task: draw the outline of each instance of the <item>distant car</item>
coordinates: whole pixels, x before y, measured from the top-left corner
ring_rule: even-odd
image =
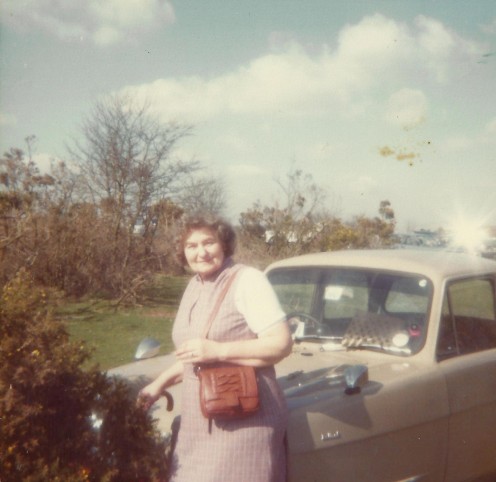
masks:
[[[496,259],[496,238],[489,238],[485,240],[481,249],[481,256],[492,259]]]
[[[285,392],[290,414],[288,429],[289,481],[306,481],[491,481],[496,481],[496,262],[476,256],[438,251],[392,250],[368,250],[312,254],[276,262],[265,270],[291,323],[295,341],[293,353],[277,366],[279,381]],[[113,371],[145,383],[172,361],[171,355],[139,362]],[[161,406],[154,412],[165,432],[172,418]],[[181,404],[175,388],[176,408]]]

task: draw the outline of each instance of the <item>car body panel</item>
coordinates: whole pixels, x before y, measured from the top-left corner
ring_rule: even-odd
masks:
[[[486,467],[495,465],[496,454],[495,450],[496,432],[496,350],[490,350],[479,353],[475,353],[444,361],[441,365],[441,370],[446,380],[450,403],[449,454],[447,465],[447,480],[454,481],[468,480],[476,475],[480,477],[484,475]],[[495,468],[488,480],[496,481],[496,468]]]
[[[387,355],[375,354],[375,360],[368,360],[369,381],[358,394],[346,395],[344,381],[338,376],[343,367],[364,362],[363,356],[357,357],[350,353],[337,354],[316,352],[309,356],[309,349],[291,354],[289,363],[300,370],[280,377],[291,413],[288,429],[290,461],[290,480],[365,480],[370,481],[399,480],[422,475],[421,480],[438,481],[444,478],[444,464],[438,462],[446,459],[447,454],[449,407],[446,385],[440,372],[429,367],[393,358]],[[319,379],[328,379],[327,385],[316,386]],[[384,456],[390,461],[385,474]],[[293,394],[294,386],[301,388],[301,392]],[[331,367],[326,370],[314,368],[323,365]],[[313,389],[305,390],[305,385],[313,385]],[[411,457],[405,456],[404,452],[411,453]]]
[[[168,354],[140,360],[108,370],[107,375],[126,379],[133,391],[137,396],[140,389],[155,379],[166,369],[175,363],[176,360],[173,354]],[[174,407],[172,411],[166,411],[167,401],[165,397],[161,397],[150,409],[150,412],[156,420],[156,426],[159,431],[166,436],[170,436],[171,429],[174,418],[180,413],[181,401],[181,391],[182,385],[178,384],[168,389],[174,400]]]

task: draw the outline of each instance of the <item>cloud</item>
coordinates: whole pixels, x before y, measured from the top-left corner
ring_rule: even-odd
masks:
[[[484,131],[484,135],[486,135],[488,139],[492,139],[493,143],[496,138],[496,117],[492,119],[486,124]]]
[[[365,115],[370,107],[367,98],[376,98],[378,93],[398,92],[391,97],[390,116],[399,115],[396,121],[407,127],[420,123],[428,105],[419,89],[405,89],[405,85],[445,83],[450,73],[457,73],[462,62],[474,63],[484,50],[483,46],[463,39],[437,21],[421,16],[411,26],[377,14],[365,18],[356,24],[344,27],[339,34],[335,49],[323,44],[318,52],[308,52],[294,40],[279,52],[271,51],[234,70],[212,78],[205,78],[198,76],[158,79],[153,82],[124,89],[127,93],[150,101],[158,111],[168,118],[177,118],[196,123],[216,116],[266,114],[268,118],[280,116],[326,115],[330,112],[340,115]]]
[[[348,184],[350,191],[356,194],[363,195],[367,194],[375,190],[378,185],[376,180],[368,176],[360,176],[349,180],[349,184]]]
[[[293,45],[290,50],[279,54],[267,54],[236,70],[212,79],[205,79],[198,77],[192,77],[180,79],[159,79],[149,84],[125,89],[126,93],[145,99],[152,99],[157,108],[163,107],[171,117],[185,117],[196,121],[227,113],[242,114],[249,114],[265,112],[281,112],[292,115],[300,115],[309,111],[313,111],[320,106],[319,97],[323,97],[332,102],[343,87],[336,84],[341,82],[328,73],[332,66],[332,59],[325,56],[320,59],[314,59],[307,55],[300,47]]]
[[[457,45],[456,36],[452,33],[440,22],[434,19],[423,16],[419,16],[416,20],[416,24],[419,29],[419,33],[418,37],[419,45],[430,57],[437,58],[442,58],[451,54]]]
[[[372,74],[380,72],[386,65],[400,61],[407,56],[411,57],[415,51],[415,39],[407,25],[388,18],[379,14],[365,18],[355,25],[348,25],[343,28],[339,35],[337,56],[339,60],[339,66],[346,69],[348,78],[354,78],[354,82],[363,82],[363,77],[367,78],[367,84],[373,80]]]
[[[496,116],[487,122],[480,130],[471,135],[459,135],[446,138],[440,145],[441,152],[448,155],[459,155],[462,153],[468,154],[470,158],[478,158],[486,156],[492,164],[494,156],[494,150],[496,146]]]
[[[46,153],[37,153],[33,155],[33,160],[36,165],[42,173],[50,172],[50,169],[53,163],[60,162],[60,159],[56,159],[53,155]]]
[[[6,113],[1,113],[0,111],[0,126],[5,126],[3,127],[9,126],[13,126],[17,124],[17,118],[13,115]]]
[[[269,34],[268,43],[270,50],[276,52],[284,51],[293,44],[297,43],[294,34],[290,32],[282,31],[274,31]]]
[[[229,175],[237,177],[254,176],[267,175],[267,171],[261,167],[250,164],[233,164],[228,166],[227,170]]]
[[[493,19],[488,23],[481,26],[481,30],[485,33],[489,35],[496,35],[496,18]]]
[[[405,88],[392,94],[389,99],[386,115],[386,119],[390,122],[398,125],[406,130],[410,130],[425,121],[427,113],[427,99],[423,92],[413,89]]]
[[[336,148],[328,142],[319,142],[308,145],[303,154],[302,159],[311,159],[325,161],[329,161],[335,152]]]
[[[161,25],[173,23],[175,19],[173,7],[168,0],[65,0],[61,2],[54,2],[50,0],[4,0],[2,17],[4,22],[22,31],[33,29],[38,29],[49,33],[63,40],[89,39],[97,45],[104,46],[131,39],[137,34],[155,29]]]
[[[443,83],[449,80],[451,73],[460,68],[461,65],[468,60],[471,64],[485,52],[485,46],[464,38],[460,36],[455,32],[449,29],[437,20],[423,16],[418,16],[415,23],[418,30],[418,35],[417,39],[418,43],[419,59],[420,65],[426,68],[435,75],[436,79],[439,83]]]
[[[224,133],[218,138],[217,142],[226,148],[236,153],[246,152],[248,148],[247,140],[242,136],[230,133]]]

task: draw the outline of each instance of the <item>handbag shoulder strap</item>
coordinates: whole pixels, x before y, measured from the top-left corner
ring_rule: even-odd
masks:
[[[213,309],[206,324],[203,335],[204,338],[207,338],[210,328],[216,316],[225,297],[237,274],[240,270],[240,267],[231,274],[225,283],[217,299]]]

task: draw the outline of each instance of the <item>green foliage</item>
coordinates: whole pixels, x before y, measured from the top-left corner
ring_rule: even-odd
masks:
[[[312,176],[299,169],[293,169],[288,172],[285,179],[276,181],[281,191],[283,203],[276,202],[273,206],[263,206],[258,202],[254,203],[252,208],[240,214],[240,232],[242,239],[242,243],[249,245],[265,243],[267,249],[272,256],[285,257],[304,253],[313,250],[310,246],[320,228],[317,213],[322,207],[325,197],[325,191],[314,182]]]
[[[313,252],[347,249],[365,249],[385,247],[391,245],[394,239],[395,220],[394,211],[389,200],[380,201],[379,216],[374,217],[356,216],[352,221],[346,222],[334,216],[324,214],[323,203],[325,196],[321,189],[313,183],[312,178],[299,170],[288,173],[286,185],[279,183],[286,198],[286,206],[280,207],[277,203],[273,206],[264,206],[259,202],[254,203],[252,207],[240,215],[240,227],[239,234],[242,260],[263,267],[273,260]]]
[[[153,273],[159,270],[170,270],[173,258],[172,227],[183,211],[171,201],[166,199],[141,203],[139,214],[129,215],[127,204],[120,205],[115,198],[109,197],[90,202],[81,197],[81,180],[62,163],[51,166],[50,173],[41,175],[33,161],[21,149],[12,149],[0,158],[0,283],[6,283],[22,268],[29,268],[37,283],[55,288],[70,296],[81,296],[98,293],[124,300],[133,299],[138,288]],[[143,229],[136,232],[137,225]]]
[[[336,219],[327,228],[324,234],[324,238],[325,250],[333,251],[343,249],[375,249],[390,246],[394,240],[394,227],[395,229],[394,216],[387,221],[378,217],[370,218],[363,216],[358,216],[348,223],[344,223],[340,220]]]
[[[89,355],[83,344],[70,342],[69,337],[63,326],[52,319],[46,293],[33,285],[31,278],[26,271],[22,271],[4,287],[0,304],[0,481],[68,481],[165,480],[166,463],[164,442],[157,432],[149,415],[137,407],[130,389],[124,382],[108,378],[95,367],[83,371],[82,366]]]

